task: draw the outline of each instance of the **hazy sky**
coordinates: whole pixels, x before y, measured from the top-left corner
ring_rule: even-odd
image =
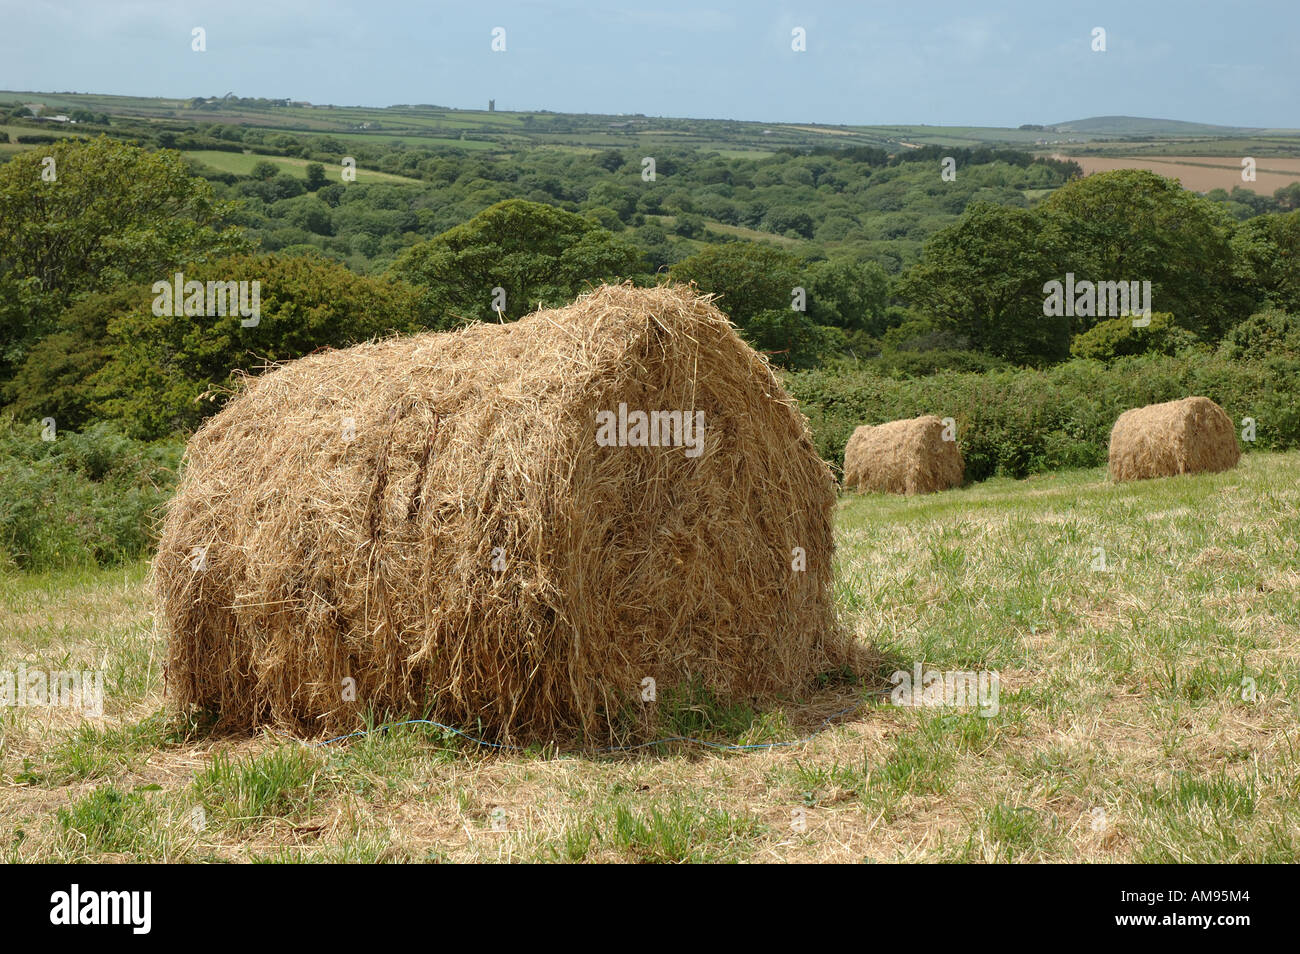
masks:
[[[1139,0],[1072,2],[1061,0],[867,0],[863,2],[731,2],[539,0],[439,2],[316,0],[0,0],[0,88],[183,97],[234,93],[349,105],[424,103],[481,109],[495,97],[498,109],[617,113],[822,123],[914,123],[1011,126],[1117,114],[1263,127],[1300,127],[1300,0]],[[1107,52],[1091,51],[1093,27],[1107,29]],[[492,28],[505,27],[506,52],[491,52]],[[206,29],[207,52],[191,51],[193,27]],[[805,29],[807,52],[791,51],[791,30]]]

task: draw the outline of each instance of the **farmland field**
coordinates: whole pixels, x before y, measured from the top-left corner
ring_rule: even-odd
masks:
[[[1271,195],[1277,190],[1300,180],[1300,158],[1257,157],[1256,181],[1248,182],[1242,180],[1241,157],[1188,156],[1132,157],[1119,158],[1078,155],[1064,156],[1078,162],[1086,174],[1121,169],[1145,169],[1166,177],[1180,180],[1185,188],[1202,193],[1219,187],[1229,192],[1235,187],[1244,187],[1262,195]]]
[[[183,153],[188,157],[218,171],[248,176],[259,162],[269,162],[292,174],[301,175],[310,160],[288,157],[266,156],[249,153],[241,153],[216,150],[194,150]],[[401,184],[419,184],[419,180],[397,175],[357,167],[356,172],[356,181],[361,183],[372,182],[385,182]],[[337,171],[333,169],[332,174],[337,175]]]
[[[495,754],[426,724],[396,728],[336,744],[311,746],[269,734],[253,739],[212,737],[164,717],[162,645],[144,587],[146,566],[0,577],[0,649],[32,668],[105,670],[104,718],[84,721],[65,708],[6,708],[0,720],[0,820],[6,861],[402,860],[749,861],[1119,861],[1295,862],[1300,859],[1300,735],[1296,722],[1300,671],[1300,453],[1255,453],[1230,472],[1114,486],[1101,469],[1068,471],[1021,481],[1000,478],[926,498],[844,497],[838,507],[838,597],[843,621],[880,659],[875,672],[763,712],[701,700],[666,729],[724,744],[807,741],[737,753],[678,743],[638,754],[600,755],[545,748]],[[899,707],[881,695],[889,673],[919,665],[944,671],[993,669],[1001,678],[997,712]]]
[[[47,114],[81,108],[167,128],[198,123],[221,123],[311,135],[325,134],[348,142],[489,151],[544,145],[650,150],[675,146],[716,152],[731,158],[760,158],[782,148],[869,146],[896,152],[928,145],[971,148],[986,145],[1049,149],[1085,153],[1122,148],[1112,140],[1122,135],[1133,152],[1151,150],[1227,156],[1270,153],[1295,154],[1298,132],[1294,129],[1249,129],[1126,117],[1102,117],[1044,129],[930,124],[839,125],[594,114],[583,114],[466,109],[411,104],[374,107],[294,104],[256,105],[213,99],[201,104],[174,98],[0,90],[0,98],[45,104]],[[24,134],[48,131],[50,123],[35,127],[19,127]],[[1128,142],[1137,134],[1157,137],[1149,143]]]

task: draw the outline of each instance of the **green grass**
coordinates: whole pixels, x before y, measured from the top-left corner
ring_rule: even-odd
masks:
[[[25,780],[56,784],[113,777],[136,768],[152,753],[179,737],[175,728],[160,711],[137,723],[105,727],[89,722],[83,723],[69,736],[54,746],[47,766],[41,771],[25,773]]]
[[[37,148],[39,144],[30,145],[17,143],[17,136],[47,135],[62,138],[67,138],[87,134],[83,131],[79,131],[78,126],[71,126],[64,124],[45,123],[31,126],[8,124],[0,124],[0,131],[9,135],[11,145],[18,145],[24,148]]]
[[[122,855],[151,860],[157,849],[157,818],[155,808],[145,794],[124,791],[110,784],[95,790],[55,813],[61,837],[60,848],[65,860],[100,858],[104,855]]]
[[[101,722],[14,708],[0,714],[0,831],[7,861],[253,861],[273,863],[447,861],[679,862],[775,861],[1136,862],[1293,863],[1300,859],[1300,739],[1294,715],[1300,699],[1299,453],[1252,452],[1227,473],[1113,485],[1100,469],[1061,472],[1020,481],[999,478],[925,498],[846,495],[837,506],[837,594],[843,623],[881,658],[860,684],[833,684],[769,710],[718,699],[693,686],[660,691],[664,732],[735,742],[796,740],[857,698],[862,707],[802,745],[736,754],[678,745],[626,755],[592,757],[544,746],[525,752],[487,752],[431,726],[404,726],[330,746],[308,747],[282,738],[220,739],[164,718],[157,639],[142,589],[143,567],[0,577],[0,640],[6,659],[99,661],[122,678]],[[976,709],[898,707],[877,691],[889,674],[919,664],[939,671],[995,669],[1001,679],[997,714],[986,718]],[[1095,546],[1106,549],[1107,572],[1094,571]]]
[[[552,846],[553,860],[568,862],[619,860],[641,863],[715,863],[741,861],[754,846],[763,831],[763,825],[753,818],[718,809],[708,809],[678,801],[663,805],[651,805],[641,810],[623,803],[596,815],[582,818],[566,827],[557,845]]]
[[[253,758],[235,759],[223,752],[217,754],[205,769],[196,776],[194,783],[195,794],[207,813],[218,815],[240,830],[256,827],[271,819],[282,817],[291,818],[310,811],[314,800],[320,765],[315,755],[303,747],[293,744],[272,749]]]
[[[187,157],[191,158],[216,171],[240,175],[250,175],[254,167],[260,162],[270,162],[292,175],[302,176],[306,167],[312,160],[289,157],[267,156],[248,153],[240,153],[215,150],[190,150],[182,153]],[[357,167],[357,183],[382,182],[401,184],[421,184],[421,180]],[[326,164],[327,177],[336,177],[340,171],[336,168],[331,169],[330,165]]]

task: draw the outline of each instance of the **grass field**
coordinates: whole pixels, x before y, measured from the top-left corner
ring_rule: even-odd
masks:
[[[26,143],[18,143],[18,136],[46,135],[58,138],[68,138],[87,135],[84,131],[78,132],[75,126],[70,129],[58,125],[50,124],[39,126],[28,126],[0,124],[0,133],[7,133],[10,142],[0,144],[0,154],[14,154],[20,152],[42,148],[42,144]]]
[[[65,709],[5,709],[0,717],[0,840],[5,861],[1011,861],[1294,862],[1300,859],[1300,737],[1296,720],[1300,669],[1300,453],[1252,453],[1233,472],[1115,486],[1099,468],[1017,481],[998,479],[927,498],[855,497],[840,502],[838,596],[844,621],[882,660],[860,685],[835,684],[805,699],[759,712],[701,701],[673,724],[684,733],[730,744],[814,738],[791,746],[735,753],[679,744],[633,754],[603,756],[545,749],[500,753],[478,748],[429,725],[398,728],[335,745],[310,747],[270,735],[252,739],[211,738],[163,717],[161,646],[143,588],[145,567],[0,578],[0,669],[103,669],[106,691],[104,718],[85,720]],[[900,707],[879,694],[890,672],[918,664],[942,670],[995,669],[1002,687],[996,716],[969,709]],[[823,719],[857,703],[859,707],[820,732]]]
[[[270,162],[292,175],[302,176],[310,160],[288,157],[265,156],[249,153],[239,153],[216,150],[190,150],[182,154],[217,171],[241,175],[249,175],[258,163],[264,161]],[[385,182],[399,184],[423,184],[420,180],[358,167],[356,181],[360,183],[375,182]],[[338,182],[339,169],[326,166],[326,174]]]

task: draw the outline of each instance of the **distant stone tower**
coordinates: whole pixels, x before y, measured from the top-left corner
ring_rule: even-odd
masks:
[[[495,99],[489,99],[489,105],[488,112],[495,112]]]

